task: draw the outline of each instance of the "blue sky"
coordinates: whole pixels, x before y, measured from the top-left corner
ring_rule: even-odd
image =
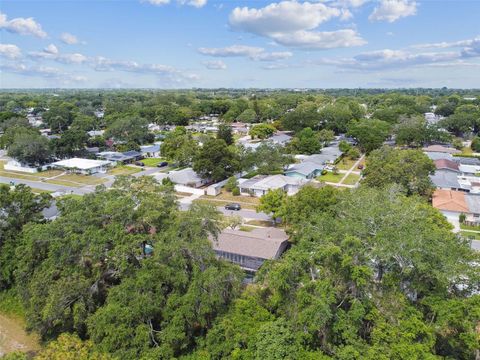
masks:
[[[0,7],[0,88],[32,88],[55,87],[78,88],[124,88],[260,87],[283,88],[396,87],[452,87],[465,88],[480,87],[480,1],[408,0],[241,1],[227,0],[81,0],[46,1],[2,0]]]

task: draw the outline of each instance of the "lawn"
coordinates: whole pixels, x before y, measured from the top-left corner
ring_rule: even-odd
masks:
[[[75,182],[80,184],[91,185],[98,185],[103,183],[107,180],[102,178],[91,176],[92,175],[72,174],[67,174],[60,176],[54,180],[59,180]]]
[[[337,163],[336,166],[339,170],[348,170],[353,167],[357,160],[353,160],[346,157],[345,157]]]
[[[211,204],[215,206],[223,207],[230,202],[227,201],[221,200],[215,200],[214,201],[212,197],[205,198],[207,197],[203,197],[201,198],[194,201],[194,202]],[[242,209],[246,209],[255,210],[257,206],[249,204],[243,204],[242,202],[241,207]],[[235,211],[232,212],[235,213]]]
[[[150,167],[156,167],[160,162],[165,161],[165,159],[159,158],[145,158],[141,160],[145,165],[145,166]]]
[[[464,224],[460,224],[460,228],[463,230],[467,230],[480,231],[480,226],[473,226]]]
[[[46,180],[45,183],[47,183],[64,186],[71,187],[80,187],[83,185],[75,182],[74,182],[56,179],[52,179],[54,180]]]
[[[350,185],[354,185],[359,181],[360,177],[360,175],[352,173],[347,176],[347,177],[343,182],[342,184]]]
[[[140,172],[142,169],[137,167],[127,166],[126,166],[121,165],[109,170],[108,173],[110,175],[129,175]]]
[[[472,149],[469,147],[465,147],[461,149],[462,153],[462,155],[472,155],[473,153]]]
[[[327,172],[327,174],[317,177],[317,180],[320,181],[333,183],[337,183],[343,178],[344,174],[335,174],[332,172]]]
[[[220,194],[215,197],[215,199],[220,200],[226,200],[232,202],[246,203],[251,204],[258,205],[259,203],[259,198],[250,196],[242,196],[244,195],[234,196],[231,192],[223,191]]]
[[[32,192],[37,194],[46,193],[53,193],[53,191],[41,189],[35,188],[31,188],[31,190]]]
[[[461,231],[460,234],[464,237],[471,239],[478,240],[480,240],[480,233],[476,233],[467,231]]]
[[[249,226],[245,226],[243,225],[239,227],[239,230],[242,231],[246,232],[250,232],[256,228]]]

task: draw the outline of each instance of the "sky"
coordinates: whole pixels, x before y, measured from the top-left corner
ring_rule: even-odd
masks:
[[[1,0],[0,5],[0,88],[270,88],[394,88],[419,87],[480,88],[480,0],[287,0],[283,1],[191,0],[61,0],[51,1]]]

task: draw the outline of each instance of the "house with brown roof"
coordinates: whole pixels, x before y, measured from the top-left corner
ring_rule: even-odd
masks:
[[[439,170],[451,171],[452,172],[458,173],[460,172],[458,163],[455,162],[451,160],[445,159],[439,159],[434,161],[436,169]]]
[[[432,206],[439,210],[448,218],[457,218],[461,214],[466,214],[466,223],[473,225],[477,225],[480,224],[480,195],[470,194],[462,191],[458,191],[437,189],[434,193],[432,199]]]
[[[217,239],[211,238],[213,248],[218,257],[236,264],[248,271],[253,272],[257,271],[266,260],[278,259],[288,246],[288,237],[284,230],[276,228],[257,228],[248,232],[237,230],[226,229],[221,232]]]

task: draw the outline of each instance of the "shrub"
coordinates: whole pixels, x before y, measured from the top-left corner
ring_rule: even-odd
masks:
[[[324,170],[321,171],[321,175],[325,175],[329,172],[328,171],[324,169]]]
[[[226,191],[230,192],[235,188],[239,185],[238,184],[237,179],[233,176],[232,175],[227,181],[224,187]]]
[[[462,212],[459,216],[459,222],[463,224],[464,223],[466,219],[466,215],[463,213]]]
[[[480,137],[477,136],[472,140],[471,145],[471,149],[476,152],[480,152]]]
[[[236,187],[232,189],[232,195],[234,196],[238,196],[240,195],[240,191],[238,187]]]

